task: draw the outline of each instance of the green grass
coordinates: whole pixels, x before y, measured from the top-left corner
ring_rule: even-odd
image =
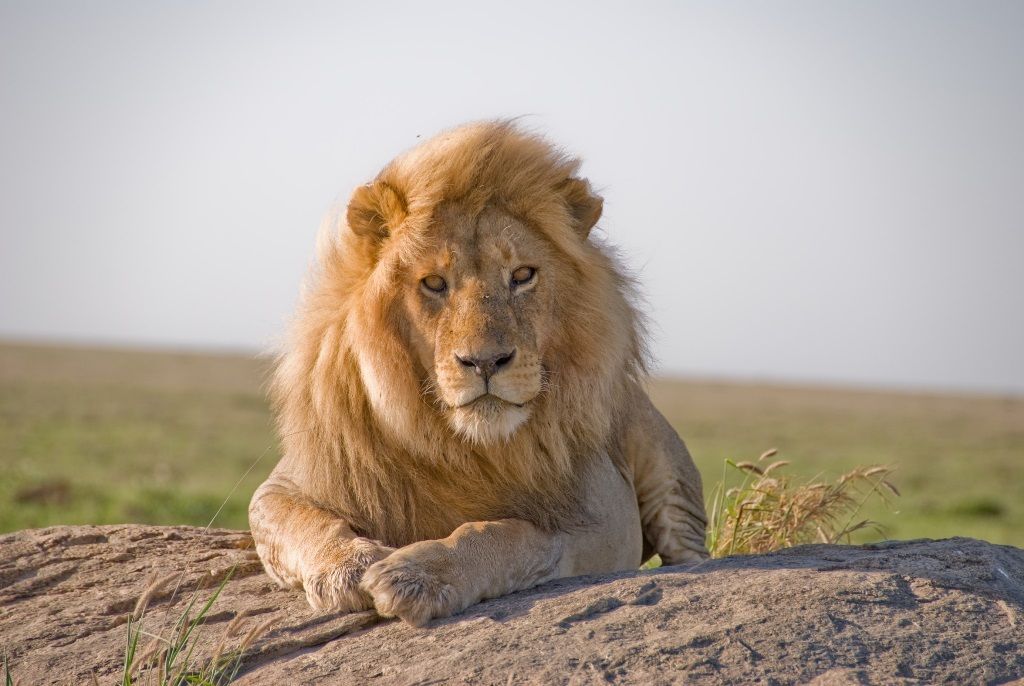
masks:
[[[216,524],[244,529],[248,499],[278,459],[271,421],[261,388],[267,370],[265,361],[234,356],[188,355],[127,351],[103,351],[0,345],[0,532],[56,524],[129,522],[206,525],[246,469],[270,446],[270,450],[229,499]],[[885,525],[890,538],[967,536],[1024,546],[1024,408],[1024,398],[959,397],[660,380],[652,385],[652,398],[686,440],[703,475],[708,498],[721,476],[724,459],[753,461],[767,448],[778,448],[793,479],[832,479],[860,465],[885,464],[897,468],[892,480],[901,491],[896,515],[879,502],[869,504],[861,514]],[[878,538],[864,530],[854,540]]]
[[[218,525],[245,528],[248,498],[277,461],[270,417],[260,389],[265,363],[241,358],[128,352],[82,351],[0,346],[0,460],[6,477],[0,481],[0,531],[60,524],[134,522],[160,524],[207,524],[240,477],[265,450],[264,458],[240,485],[216,520]]]
[[[200,589],[195,590],[184,609],[167,631],[154,635],[145,630],[147,594],[140,598],[137,610],[128,616],[121,686],[178,686],[185,683],[194,686],[223,686],[233,681],[241,667],[243,655],[254,639],[264,632],[272,620],[257,623],[234,648],[228,648],[228,643],[237,636],[239,624],[244,615],[236,615],[227,625],[211,656],[193,657],[199,643],[211,610],[233,574],[233,567],[205,602],[198,606]],[[142,637],[150,639],[149,648],[140,653]]]
[[[664,381],[653,384],[651,396],[685,439],[704,478],[706,498],[720,479],[725,459],[754,461],[766,448],[779,448],[780,457],[792,463],[785,470],[793,479],[833,479],[859,466],[882,464],[896,468],[890,479],[902,493],[893,503],[895,513],[879,499],[870,500],[860,514],[885,526],[887,538],[968,536],[1024,547],[1024,429],[1024,398],[977,397],[890,393],[826,389]],[[871,531],[855,534],[855,542],[879,538]]]

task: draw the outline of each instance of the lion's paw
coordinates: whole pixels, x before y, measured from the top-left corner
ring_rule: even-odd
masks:
[[[666,554],[661,556],[663,566],[688,565],[692,565],[702,563],[708,561],[709,555],[706,549],[682,549],[670,555]]]
[[[364,575],[360,586],[363,591],[372,596],[373,604],[382,616],[398,617],[415,626],[423,626],[432,619],[449,616],[464,609],[466,604],[452,582],[451,575],[445,572],[450,563],[445,552],[434,542],[428,541],[411,545],[372,565]]]
[[[368,539],[357,538],[348,541],[335,562],[327,570],[315,572],[304,578],[302,583],[308,603],[317,611],[340,611],[345,612],[366,610],[374,608],[374,600],[358,586],[367,569],[375,563],[387,557],[394,549],[379,544]]]

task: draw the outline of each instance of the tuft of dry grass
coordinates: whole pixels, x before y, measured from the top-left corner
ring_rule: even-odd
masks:
[[[890,496],[899,496],[899,492],[889,479],[894,469],[883,465],[862,466],[847,472],[831,483],[815,478],[805,482],[798,482],[782,473],[789,462],[782,460],[770,461],[777,453],[775,449],[764,452],[755,462],[725,460],[721,482],[713,490],[710,504],[707,545],[712,557],[769,552],[796,545],[816,542],[827,543],[850,542],[851,534],[866,528],[884,531],[879,523],[857,516],[868,500],[875,496],[891,506]],[[739,485],[728,486],[730,469],[741,477]]]

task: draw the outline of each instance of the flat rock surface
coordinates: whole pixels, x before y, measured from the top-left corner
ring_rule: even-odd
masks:
[[[194,594],[201,604],[234,569],[201,629],[192,659],[207,660],[222,644],[232,651],[255,629],[258,635],[243,652],[239,684],[379,683],[383,684],[658,683],[813,683],[817,684],[1006,683],[1024,676],[1024,550],[968,539],[892,542],[868,546],[804,546],[766,555],[727,558],[692,567],[563,580],[473,607],[463,614],[420,629],[377,618],[373,612],[339,615],[313,613],[299,592],[278,589],[262,571],[247,532],[125,525],[28,530],[0,536],[0,650],[9,653],[14,678],[21,684],[54,683],[120,683],[128,618],[144,595],[143,629],[150,636],[166,635]],[[155,653],[160,644],[146,635],[139,643],[140,657]]]

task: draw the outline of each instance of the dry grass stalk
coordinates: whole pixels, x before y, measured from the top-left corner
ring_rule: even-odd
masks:
[[[246,634],[235,648],[225,654],[225,650],[228,644],[228,640],[238,634],[243,621],[249,614],[248,610],[244,610],[231,620],[225,629],[224,633],[214,650],[209,662],[209,670],[213,673],[224,672],[231,666],[238,663],[246,650],[257,640],[265,634],[276,620],[276,617],[271,617],[254,625]]]
[[[766,465],[762,464],[777,453],[774,449],[761,455],[756,463],[726,461],[726,465],[742,473],[743,479],[739,486],[726,488],[726,473],[715,490],[709,510],[708,547],[713,557],[740,554],[764,553],[796,545],[814,542],[832,543],[849,542],[852,534],[866,528],[882,529],[879,524],[866,519],[855,521],[857,514],[871,496],[877,496],[888,502],[888,495],[898,496],[899,492],[888,479],[894,469],[884,466],[859,467],[842,475],[833,483],[814,481],[796,483],[788,476],[777,473],[789,464],[781,460]]]
[[[164,648],[164,644],[161,639],[155,637],[147,646],[134,660],[135,664],[143,668],[155,666],[158,662],[162,661],[161,652]]]
[[[244,620],[250,615],[250,609],[243,609],[234,616],[225,628],[224,639],[232,638],[238,634]]]
[[[146,588],[140,596],[134,608],[131,616],[134,621],[138,621],[145,612],[154,596],[161,592],[170,581],[178,576],[179,572],[175,572],[162,577],[153,576]]]
[[[241,642],[238,648],[239,653],[244,651],[269,630],[277,617],[270,617],[252,628],[246,635]]]

